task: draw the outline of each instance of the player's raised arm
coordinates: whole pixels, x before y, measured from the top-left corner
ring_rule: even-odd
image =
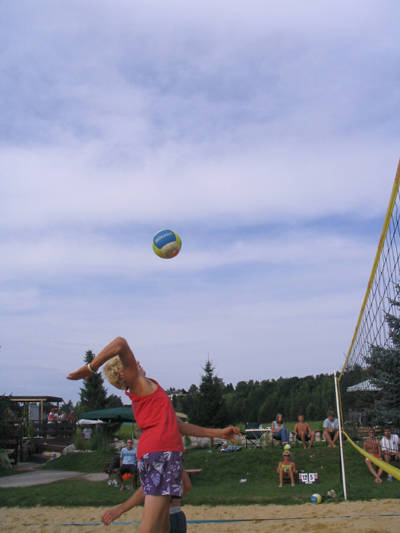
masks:
[[[139,375],[138,366],[137,362],[126,340],[121,337],[116,337],[113,341],[108,344],[104,349],[99,352],[92,362],[69,374],[66,378],[72,380],[87,379],[101,367],[105,362],[118,355],[122,363],[124,370],[124,380],[129,388],[134,388],[136,382]]]
[[[232,426],[227,427],[222,429],[212,428],[206,428],[188,423],[182,422],[178,417],[178,427],[181,434],[191,436],[197,437],[220,438],[226,440],[234,441],[236,437],[241,435],[239,428]]]

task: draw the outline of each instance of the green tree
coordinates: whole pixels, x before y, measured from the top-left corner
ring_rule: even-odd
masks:
[[[123,406],[123,403],[120,397],[114,394],[110,394],[106,399],[106,408],[114,408]]]
[[[91,376],[89,380],[85,381],[80,390],[80,403],[79,408],[81,412],[84,411],[96,410],[105,408],[107,404],[107,394],[104,385],[104,381],[101,373],[96,373]],[[92,362],[95,356],[91,350],[88,350],[84,357],[85,364]]]
[[[390,423],[400,427],[400,319],[392,314],[386,314],[386,321],[389,327],[389,332],[392,345],[387,348],[380,346],[373,346],[369,355],[366,359],[370,376],[373,383],[380,389],[379,398],[376,403],[376,409],[379,419],[384,423]],[[400,301],[391,301],[395,307],[400,308]]]
[[[214,367],[209,359],[203,369],[204,373],[202,377],[201,382],[196,400],[196,408],[193,414],[193,422],[203,426],[214,427],[221,427],[227,424],[228,414],[223,396],[224,389],[224,385],[221,379],[214,375]]]
[[[15,417],[15,413],[13,413],[13,405],[8,396],[4,395],[5,396],[0,396],[0,439],[5,440],[11,436],[12,436],[15,431],[12,424],[10,421]]]

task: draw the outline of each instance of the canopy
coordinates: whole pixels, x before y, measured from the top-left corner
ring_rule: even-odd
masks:
[[[81,426],[88,425],[92,425],[103,424],[103,421],[99,420],[100,419],[95,420],[89,419],[80,419],[79,421],[78,419],[77,425]]]
[[[134,422],[133,412],[131,406],[124,406],[120,407],[98,410],[81,413],[81,417],[86,419],[106,421],[123,422]]]
[[[347,387],[346,391],[349,392],[356,392],[360,391],[375,392],[382,390],[374,384],[371,380],[366,380],[364,381],[349,387]]]

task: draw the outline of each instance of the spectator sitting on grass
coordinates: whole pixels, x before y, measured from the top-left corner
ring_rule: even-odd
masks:
[[[392,461],[399,461],[400,457],[399,448],[399,442],[400,440],[397,434],[391,434],[390,428],[384,428],[384,435],[381,440],[381,447],[383,455],[385,462],[389,463]]]
[[[338,421],[335,417],[333,410],[328,412],[328,417],[324,420],[323,424],[324,434],[325,439],[328,443],[328,446],[334,448],[336,447],[335,444],[339,436],[338,425]]]
[[[298,415],[298,421],[294,428],[294,433],[297,439],[301,441],[303,444],[304,449],[306,449],[306,441],[309,442],[309,448],[311,448],[313,444],[315,436],[314,432],[311,429],[310,425],[304,421],[304,415]]]
[[[293,488],[295,485],[294,476],[297,472],[295,463],[290,460],[290,453],[287,449],[283,453],[283,461],[278,464],[277,472],[279,476],[279,482],[280,480],[279,488],[282,488],[284,479],[290,479],[291,485]]]
[[[283,415],[279,412],[276,416],[276,420],[273,422],[271,427],[272,435],[273,439],[281,441],[283,445],[288,444],[289,442],[290,433],[289,430],[284,427],[283,419]]]
[[[369,438],[365,440],[363,446],[364,450],[372,455],[377,458],[381,458],[381,448],[379,440],[375,438],[375,433],[372,428],[369,432]],[[380,468],[376,471],[374,466],[370,460],[370,459],[366,458],[365,461],[368,468],[371,473],[375,478],[375,483],[382,483],[381,475],[383,471]]]
[[[132,439],[128,439],[125,447],[122,448],[120,454],[120,464],[119,475],[121,482],[121,486],[120,490],[123,491],[124,489],[123,474],[131,474],[130,483],[130,489],[133,490],[133,485],[134,477],[136,474],[137,465],[137,461],[136,448],[133,447],[133,443]]]

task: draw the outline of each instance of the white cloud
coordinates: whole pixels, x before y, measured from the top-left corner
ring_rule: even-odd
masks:
[[[2,56],[0,91],[0,296],[2,361],[9,370],[1,376],[1,386],[14,390],[40,385],[67,395],[80,387],[64,381],[64,373],[78,365],[86,348],[98,349],[115,335],[123,334],[131,340],[153,375],[168,385],[191,384],[209,350],[222,376],[229,380],[329,371],[340,364],[356,318],[376,244],[363,224],[383,217],[397,163],[399,142],[398,85],[399,43],[396,2],[348,2],[251,2],[202,2],[188,6],[176,0],[167,4],[152,0],[142,5],[130,2],[8,3],[0,37]],[[163,262],[153,255],[149,246],[154,231],[168,225],[183,234],[183,251],[176,260]],[[30,364],[21,386],[20,375],[10,363],[13,357]],[[339,217],[348,224],[348,232],[334,224]],[[332,220],[329,230],[320,221]]]

